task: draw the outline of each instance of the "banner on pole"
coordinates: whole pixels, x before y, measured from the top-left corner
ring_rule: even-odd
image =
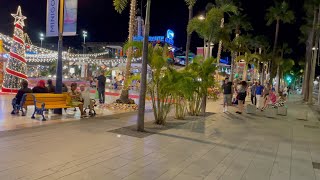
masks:
[[[59,32],[58,28],[59,26],[58,22],[59,16],[58,12],[59,8],[59,0],[47,0],[47,14],[46,31],[46,36],[49,37],[53,37],[58,36]]]
[[[64,15],[64,31],[63,35],[66,36],[75,36],[77,31],[77,14],[78,4],[78,0],[65,0]]]

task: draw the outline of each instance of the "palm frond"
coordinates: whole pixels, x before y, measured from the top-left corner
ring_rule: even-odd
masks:
[[[196,5],[197,0],[185,0],[186,3],[188,7],[190,7],[188,6],[194,7],[195,3]]]
[[[126,8],[128,4],[128,0],[113,0],[113,4],[115,8],[115,9],[118,13],[122,13],[125,8]]]

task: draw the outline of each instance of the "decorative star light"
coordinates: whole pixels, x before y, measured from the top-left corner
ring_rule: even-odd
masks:
[[[14,25],[18,24],[22,26],[23,27],[25,26],[24,21],[26,19],[28,19],[26,17],[22,15],[21,8],[22,7],[18,6],[18,9],[16,14],[11,14],[15,19]]]

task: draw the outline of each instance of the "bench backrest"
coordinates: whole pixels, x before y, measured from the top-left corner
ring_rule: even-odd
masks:
[[[68,94],[68,93],[59,94],[45,93],[29,93],[25,94],[25,100],[23,104],[24,107],[32,105],[35,105],[34,98],[32,97],[35,97],[37,102],[43,102],[47,105],[60,104],[70,104],[71,98]],[[23,98],[22,101],[24,100]]]

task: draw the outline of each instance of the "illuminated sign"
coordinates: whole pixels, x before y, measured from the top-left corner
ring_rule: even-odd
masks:
[[[174,32],[172,30],[168,30],[167,32],[167,36],[166,37],[164,36],[149,36],[149,40],[147,41],[152,42],[164,42],[169,44],[172,45],[174,44],[174,39],[173,41],[174,36]],[[144,39],[144,37],[142,36],[134,36],[133,39],[133,41],[143,41]]]
[[[173,40],[174,39],[174,35],[175,35],[173,31],[169,29],[168,31],[167,29],[167,38]]]

